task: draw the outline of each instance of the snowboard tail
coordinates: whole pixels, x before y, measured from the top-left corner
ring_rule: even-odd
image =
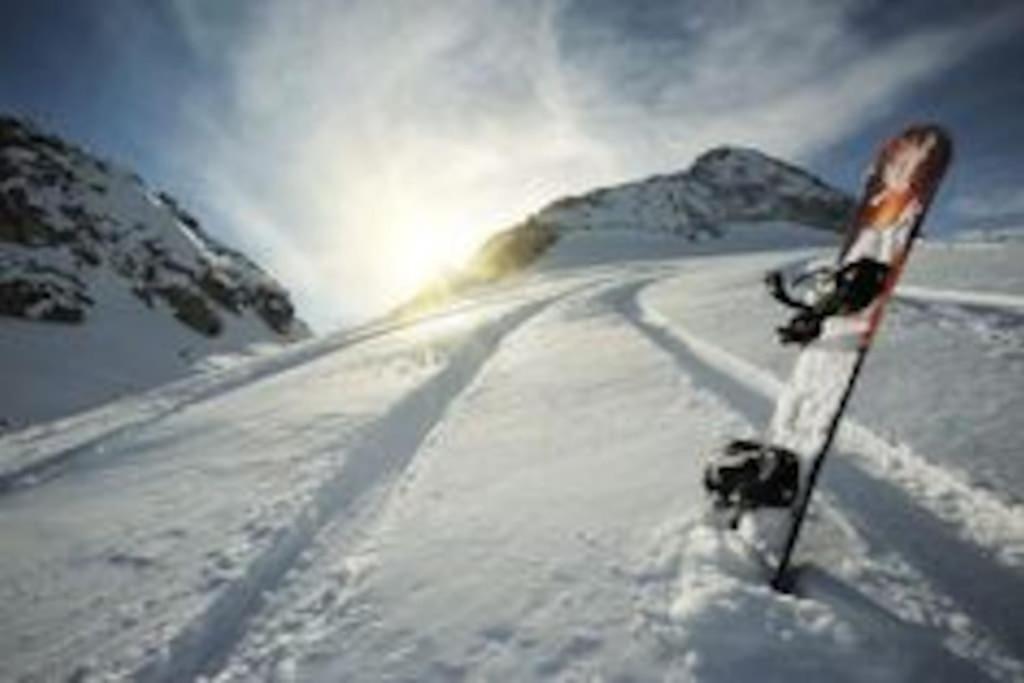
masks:
[[[780,341],[802,346],[793,372],[779,397],[763,442],[749,442],[745,452],[755,463],[746,465],[746,474],[737,472],[735,454],[727,450],[709,462],[704,484],[717,504],[735,504],[740,532],[776,564],[773,586],[785,589],[786,573],[815,485],[891,296],[906,264],[926,214],[952,155],[951,138],[940,128],[931,124],[911,127],[882,146],[870,170],[864,191],[835,263],[817,298],[804,302],[787,292],[782,274],[771,274],[765,279],[774,298],[797,311],[788,325],[779,328]],[[725,499],[715,485],[729,479],[730,486],[741,493]],[[792,455],[797,467],[784,464],[780,452]],[[770,480],[783,493],[764,488]],[[744,496],[745,491],[757,491],[757,496]]]

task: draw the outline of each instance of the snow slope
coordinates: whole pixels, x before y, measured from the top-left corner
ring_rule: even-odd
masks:
[[[65,416],[226,362],[233,356],[253,356],[308,336],[307,328],[295,315],[288,292],[267,273],[239,252],[218,242],[168,194],[152,190],[137,176],[18,119],[0,116],[0,371],[6,382],[0,398],[0,431]]]
[[[558,244],[538,268],[479,292],[448,313],[303,344],[287,354],[155,390],[144,396],[0,440],[0,541],[0,680],[285,680],[849,680],[1021,680],[1024,676],[1024,511],[1018,499],[1024,468],[1014,453],[1024,376],[1022,320],[1011,255],[961,245],[924,247],[872,357],[799,551],[804,570],[798,595],[780,595],[765,587],[764,568],[736,538],[705,523],[700,488],[701,456],[731,436],[758,432],[793,358],[771,342],[771,326],[783,318],[759,288],[763,269],[822,257],[820,242],[793,239],[784,250],[744,249],[741,227],[727,255],[678,255],[647,241],[624,260],[621,239],[582,235]]]

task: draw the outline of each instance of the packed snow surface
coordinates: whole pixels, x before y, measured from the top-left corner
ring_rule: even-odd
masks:
[[[534,270],[423,320],[357,330],[154,390],[81,415],[6,435],[0,447],[0,680],[341,680],[894,681],[1024,680],[1024,471],[1016,422],[1024,412],[1024,290],[1018,273],[1024,245],[921,244],[876,345],[799,546],[797,592],[786,596],[766,587],[766,567],[737,536],[708,522],[700,486],[703,457],[731,437],[755,435],[764,428],[795,353],[774,344],[772,327],[785,319],[761,288],[762,272],[830,257],[819,235],[800,241],[798,229],[776,250],[748,225],[714,249],[650,235],[629,253],[614,233],[567,238]]]

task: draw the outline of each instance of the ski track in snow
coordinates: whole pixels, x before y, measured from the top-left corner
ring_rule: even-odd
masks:
[[[589,432],[567,425],[554,434],[539,425],[520,433],[513,427],[539,403],[556,415],[571,410],[585,426],[596,419],[614,432],[616,421],[583,405],[570,409],[579,382],[595,393],[592,400],[628,403],[633,398],[616,391],[617,384],[586,361],[593,356],[581,350],[576,359],[565,359],[555,385],[544,381],[546,367],[579,340],[580,331],[566,336],[564,325],[578,326],[608,342],[625,339],[643,355],[627,354],[625,367],[653,374],[644,391],[678,401],[655,418],[661,423],[679,410],[701,414],[702,396],[690,396],[655,347],[618,321],[608,304],[635,287],[638,273],[613,286],[567,300],[517,331],[500,354],[435,430],[395,499],[384,504],[385,524],[366,519],[354,525],[338,520],[283,586],[217,680],[226,682],[296,676],[301,680],[396,679],[570,679],[589,670],[588,663],[616,641],[608,632],[635,628],[624,616],[638,571],[622,558],[621,544],[601,534],[607,520],[565,519],[566,500],[548,501],[548,495],[564,496],[569,485],[575,497],[605,499],[627,508],[642,507],[641,501],[615,496],[599,478],[581,483],[574,475],[576,467],[614,466],[604,458],[614,457],[616,471],[634,466],[609,443],[597,452],[564,450]],[[492,590],[465,595],[465,605],[445,601],[449,608],[430,629],[379,619],[362,583],[368,574],[412,574],[405,602],[420,604],[433,590],[444,596],[452,587],[496,583]],[[503,426],[488,444],[495,453],[469,458],[482,462],[475,466],[510,473],[519,484],[477,481],[495,492],[485,497],[522,505],[521,494],[541,507],[535,520],[540,532],[516,527],[525,511],[508,510],[511,528],[494,518],[481,529],[473,518],[498,514],[473,498],[473,474],[464,473],[467,444],[458,438],[468,428],[474,434],[480,415],[500,415]],[[663,475],[657,470],[617,478],[614,486],[654,496],[653,514],[659,517],[666,490],[653,491],[641,484]],[[397,541],[388,535],[401,532],[403,515],[437,515],[435,522],[417,522],[428,537]],[[594,579],[577,576],[579,559],[571,551],[568,558],[544,546],[565,533],[557,545],[582,550]],[[632,420],[624,420],[617,429],[663,441]],[[447,552],[445,575],[431,580],[430,565]],[[673,475],[695,487],[694,462]],[[567,610],[583,593],[593,601],[590,611]],[[735,427],[728,413],[710,412],[719,428]],[[538,638],[530,632],[546,633],[549,618],[561,622],[563,631]],[[440,547],[410,552],[414,563],[400,550],[408,545],[435,544]],[[477,633],[451,629],[465,619],[468,611]],[[511,533],[515,543],[491,548],[496,539]],[[674,452],[650,448],[652,454],[675,462]],[[505,470],[501,459],[510,457],[522,470]],[[449,508],[464,505],[476,511],[466,516]],[[391,553],[392,573],[377,552]],[[377,661],[359,659],[369,646]],[[565,396],[543,396],[560,385]],[[432,493],[430,474],[442,477]],[[507,407],[512,414],[494,410],[494,402]],[[544,485],[551,475],[562,485]],[[623,380],[621,367],[610,375]],[[606,614],[608,600],[617,608]]]
[[[913,298],[894,301],[894,308],[897,313],[911,312],[914,317],[908,324],[920,322],[935,325],[941,329],[966,330],[978,339],[991,355],[1007,358],[1024,358],[1024,341],[1021,333],[1024,328],[1024,308],[1018,309],[962,299]]]
[[[148,681],[181,681],[215,673],[244,634],[247,623],[259,608],[265,593],[271,593],[327,524],[344,513],[353,512],[353,519],[360,519],[358,508],[373,504],[365,499],[385,495],[415,454],[420,443],[443,417],[448,405],[470,382],[507,334],[551,303],[553,297],[524,306],[477,331],[472,339],[456,351],[439,374],[415,389],[375,423],[351,451],[341,468],[319,486],[304,509],[217,598],[208,608],[174,637],[161,657],[147,662],[134,673],[133,678]]]
[[[1024,297],[1005,293],[967,291],[963,290],[938,289],[907,285],[896,287],[896,298],[914,301],[945,304],[958,304],[967,307],[982,309],[1006,309],[1019,313],[1024,312]]]
[[[345,333],[327,343],[321,341],[304,343],[301,348],[282,351],[266,361],[259,361],[198,378],[189,378],[84,414],[7,436],[2,450],[18,453],[17,457],[5,457],[0,463],[0,494],[41,484],[60,475],[67,464],[74,460],[103,450],[103,446],[111,440],[131,436],[147,426],[207,400],[353,345],[396,331],[407,325],[396,324]],[[72,435],[70,444],[63,442],[59,437],[65,431]],[[83,439],[83,431],[92,433]]]
[[[1009,508],[984,491],[972,487],[899,446],[885,440],[847,416],[825,472],[823,484],[828,496],[856,521],[857,528],[874,552],[902,555],[940,591],[947,593],[936,600],[939,611],[954,606],[977,625],[973,634],[954,618],[944,625],[955,642],[952,647],[992,649],[978,639],[993,638],[1010,657],[996,651],[987,653],[993,674],[1011,681],[1024,675],[1024,635],[1019,626],[1019,616],[1024,607],[1024,581],[1019,572],[1024,556],[1024,515],[1019,508]],[[687,369],[756,424],[767,424],[782,383],[777,377],[698,337],[642,300],[643,285],[636,286],[631,297],[620,302],[621,313]]]
[[[79,459],[102,456],[106,445],[114,440],[130,437],[148,426],[191,407],[258,381],[303,365],[350,347],[421,325],[430,324],[464,315],[469,312],[507,306],[517,298],[505,295],[504,300],[472,302],[414,319],[375,323],[333,335],[326,339],[310,341],[276,353],[272,357],[192,378],[188,378],[58,421],[0,436],[0,494],[35,486],[59,476],[68,465]]]
[[[503,296],[496,306],[476,306],[395,327],[393,335],[373,334],[386,343],[385,349],[413,349],[436,342],[441,350],[442,368],[403,396],[373,422],[358,428],[351,444],[342,409],[305,410],[306,418],[331,418],[321,426],[269,422],[269,429],[254,429],[258,438],[273,440],[288,439],[295,458],[294,481],[278,480],[277,487],[287,498],[278,502],[269,496],[271,519],[264,519],[262,503],[254,511],[246,500],[262,495],[257,490],[243,496],[227,491],[228,516],[217,518],[218,507],[197,500],[196,514],[179,515],[180,521],[160,519],[148,530],[153,542],[139,537],[136,522],[119,523],[116,517],[124,512],[118,496],[111,496],[108,503],[83,507],[90,517],[105,509],[114,528],[84,534],[63,552],[51,542],[33,555],[47,556],[45,581],[72,593],[68,602],[44,587],[39,599],[26,592],[25,562],[10,556],[2,589],[9,598],[7,609],[17,609],[17,600],[32,599],[37,606],[11,622],[12,631],[0,640],[4,652],[12,655],[15,635],[24,652],[0,664],[15,679],[35,669],[35,675],[121,678],[130,674],[137,680],[191,680],[217,667],[244,630],[246,623],[263,599],[309,546],[326,523],[341,514],[357,516],[359,508],[379,490],[386,489],[415,452],[418,443],[509,331],[559,298],[600,282],[600,278],[573,278],[536,288],[527,296]],[[147,454],[188,439],[175,436],[183,417],[205,414],[247,392],[231,383],[220,385],[210,409],[185,411],[185,406],[106,434],[96,449],[64,462],[61,472],[69,476],[46,479],[37,491],[17,487],[1,498],[12,543],[31,542],[31,534],[57,531],[57,538],[66,534],[64,516],[82,506],[74,502],[36,521],[27,517],[35,498],[54,498],[51,489],[61,489],[58,498],[80,490],[83,478],[86,491],[97,487],[90,480],[108,480],[108,472],[135,485],[133,471],[150,473],[136,498],[147,506],[146,515],[160,514],[161,501],[177,493],[156,488],[167,475],[174,475],[168,486],[180,485],[177,460],[153,461]],[[215,496],[219,467],[233,467],[232,450],[250,447],[257,460],[247,467],[257,474],[262,468],[258,458],[266,446],[279,457],[286,443],[232,441],[207,430],[232,416],[230,412],[195,424],[201,431],[190,434],[195,447],[218,449],[185,466],[185,479],[209,467]],[[205,516],[219,529],[212,534],[233,547],[212,547],[207,555],[215,560],[215,566],[185,558],[165,591],[147,589],[153,578],[166,572],[162,537],[173,545],[187,534],[195,550],[188,555],[201,555],[209,540],[177,527],[194,525]],[[139,574],[113,602],[124,605],[111,614],[111,594],[95,584],[95,600],[77,584],[93,584],[104,575],[82,574],[78,580],[65,575],[79,562],[108,564],[107,575],[118,568]],[[37,617],[56,610],[72,611],[72,618],[48,639],[40,641],[37,628],[46,621]],[[96,628],[83,631],[81,606],[85,602],[98,609]],[[351,351],[335,355],[318,348],[314,357],[326,360],[349,358]],[[280,427],[309,429],[312,439],[304,442],[299,433],[279,433]],[[274,367],[307,370],[308,363],[287,361]],[[318,461],[301,454],[311,448],[327,449]],[[325,441],[316,435],[333,426],[339,435]],[[247,540],[234,537],[240,513]],[[396,377],[424,375],[395,366]],[[340,465],[330,465],[332,450],[341,456]],[[383,400],[394,380],[376,392]],[[159,615],[147,614],[155,605],[164,607]],[[152,598],[138,595],[140,588],[152,591]],[[137,633],[149,621],[148,633]],[[264,379],[275,373],[256,373]],[[372,374],[362,380],[376,382]],[[93,652],[83,661],[82,652]]]

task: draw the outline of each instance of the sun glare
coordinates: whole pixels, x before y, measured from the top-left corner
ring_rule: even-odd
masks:
[[[379,172],[362,174],[354,177],[341,174],[324,182],[322,211],[333,216],[336,225],[357,224],[362,226],[362,238],[356,248],[360,251],[364,276],[363,299],[385,309],[404,303],[441,275],[459,270],[468,260],[494,224],[494,198],[472,190],[442,174],[410,180],[412,174],[393,158],[392,166]],[[343,206],[336,203],[333,187],[345,186],[349,200]],[[340,239],[335,249],[340,253],[347,247]]]
[[[397,245],[396,271],[395,276],[402,292],[412,293],[436,278],[459,269],[469,258],[475,245],[466,233],[458,228],[439,221],[426,220],[408,228],[397,231],[402,237],[402,243]]]

